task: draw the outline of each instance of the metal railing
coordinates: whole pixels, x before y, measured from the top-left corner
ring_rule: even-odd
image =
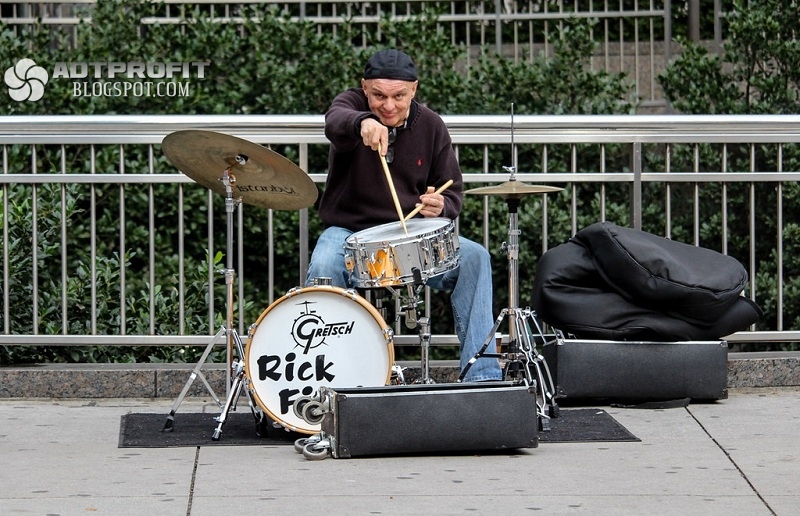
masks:
[[[751,190],[764,183],[776,189],[775,206],[756,206],[752,194],[744,216],[748,220],[750,249],[746,266],[751,281],[746,294],[758,303],[761,295],[755,284],[762,257],[755,254],[755,243],[769,241],[777,260],[778,274],[771,288],[777,292],[777,328],[766,331],[755,328],[730,336],[728,340],[743,342],[800,342],[798,328],[783,328],[784,289],[794,278],[783,277],[783,235],[784,217],[782,188],[800,180],[800,170],[786,170],[781,157],[783,146],[800,143],[800,116],[661,116],[515,116],[512,124],[509,116],[444,116],[463,165],[465,186],[502,182],[509,179],[497,149],[510,150],[518,181],[566,186],[558,209],[569,211],[572,235],[579,230],[579,213],[588,211],[595,220],[606,220],[605,206],[614,185],[626,186],[632,226],[642,228],[643,198],[649,185],[657,185],[663,192],[667,218],[664,234],[671,237],[670,207],[675,204],[679,185],[689,185],[693,243],[727,252],[727,236],[720,242],[701,242],[700,186],[709,184],[724,189],[740,184]],[[229,134],[296,153],[296,162],[317,184],[325,181],[324,159],[314,157],[327,147],[321,115],[301,116],[32,116],[0,117],[2,215],[2,293],[5,327],[0,334],[0,345],[204,345],[214,333],[214,312],[209,310],[209,335],[185,335],[178,316],[168,335],[157,335],[155,331],[139,334],[104,335],[95,331],[96,306],[83,334],[69,334],[65,327],[58,335],[18,334],[9,331],[9,186],[16,184],[32,185],[34,218],[30,234],[30,251],[34,256],[34,305],[37,299],[36,258],[37,248],[36,195],[47,184],[62,192],[69,185],[86,185],[94,207],[96,186],[118,184],[124,197],[124,185],[145,185],[151,192],[149,233],[155,232],[155,203],[168,201],[151,200],[154,184],[190,184],[193,180],[171,168],[156,164],[161,140],[171,132],[188,129],[203,129]],[[88,146],[89,164],[67,165],[66,160],[49,169],[39,169],[37,154],[49,148],[63,149],[75,145]],[[309,209],[303,209],[299,219],[298,284],[302,284],[309,258]],[[555,224],[548,217],[548,197],[544,197],[539,215],[542,251],[561,242],[552,241],[549,234]],[[125,148],[146,148],[149,154],[147,170],[126,170]],[[95,154],[108,147],[120,151],[119,165],[113,170],[95,169]],[[727,169],[734,147],[743,145],[752,151],[748,170]],[[723,160],[720,167],[701,162],[701,145],[721,145]],[[777,221],[778,232],[774,235],[754,234],[756,217],[768,214]],[[759,170],[755,150],[775,153],[779,158],[775,170]],[[677,170],[673,155],[684,146],[693,156],[693,169]],[[713,219],[720,221],[723,236],[731,234],[729,207],[723,203]],[[489,248],[489,199],[483,207],[483,243]],[[600,202],[596,207],[583,207],[581,192],[589,189]],[[275,229],[270,216],[268,263],[273,264]],[[432,344],[455,344],[455,335],[435,335]],[[620,167],[610,157],[619,150],[629,161],[629,167]],[[241,287],[247,273],[240,268],[239,313],[245,300]],[[11,158],[19,148],[31,154],[23,163]],[[62,282],[67,280],[67,250],[62,250]],[[57,232],[65,242],[70,226],[63,220]],[[397,344],[416,344],[416,337],[398,335]],[[158,260],[151,248],[146,269],[153,271]],[[242,255],[243,229],[240,223],[237,236],[239,260]],[[126,213],[122,212],[119,232],[124,242]],[[158,286],[153,276],[149,284],[151,301]],[[212,255],[216,247],[209,229],[208,249]],[[125,293],[125,270],[120,270],[121,292]],[[664,160],[647,160],[648,153],[662,155]],[[186,259],[181,241],[178,264]],[[32,306],[31,316],[36,319],[39,307]],[[270,271],[270,293],[274,288],[274,279]],[[176,314],[183,314],[183,305],[175,307]],[[174,277],[183,277],[184,271],[175,270]],[[60,309],[66,311],[66,297]],[[209,218],[212,201],[209,191]],[[93,208],[87,216],[96,217]]]
[[[600,46],[588,66],[613,73],[619,72],[628,75],[634,84],[640,110],[662,110],[667,106],[656,79],[670,60],[670,44],[672,39],[671,0],[597,0],[582,2],[535,0],[519,1],[489,0],[452,0],[442,1],[420,0],[378,0],[363,2],[285,0],[274,4],[293,21],[312,21],[320,32],[336,32],[347,22],[374,33],[382,17],[387,16],[400,20],[419,15],[424,9],[435,8],[441,10],[437,25],[456,44],[464,44],[467,48],[488,47],[503,55],[519,60],[532,60],[541,53],[552,56],[552,42],[548,34],[566,19],[574,17],[598,20],[593,36]],[[3,11],[1,19],[17,30],[37,23],[62,28],[74,38],[77,25],[82,20],[91,22],[91,10],[96,0],[72,0],[65,2],[42,2],[30,0],[0,0]],[[142,20],[142,24],[180,24],[192,17],[195,9],[219,23],[242,23],[248,6],[260,5],[265,2],[234,0],[203,0],[192,2],[181,0],[166,0],[165,6]],[[467,67],[472,59],[471,52],[467,57]]]

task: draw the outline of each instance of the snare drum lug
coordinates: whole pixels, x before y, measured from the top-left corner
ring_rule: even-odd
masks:
[[[415,285],[420,285],[424,283],[422,277],[422,275],[420,271],[417,267],[413,267],[412,269],[413,283]]]

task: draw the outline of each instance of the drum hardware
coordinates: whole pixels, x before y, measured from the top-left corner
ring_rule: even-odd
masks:
[[[419,322],[418,313],[418,306],[422,304],[420,294],[425,285],[420,276],[418,269],[414,268],[413,271],[414,283],[407,285],[407,296],[402,295],[392,287],[385,287],[400,303],[400,312],[405,314],[405,324],[408,329],[413,329],[417,328]]]
[[[473,363],[481,358],[497,358],[507,360],[504,375],[516,382],[521,382],[537,388],[537,409],[541,418],[543,430],[550,430],[550,417],[557,417],[559,409],[554,396],[555,389],[551,374],[544,358],[537,350],[536,343],[537,336],[544,344],[545,338],[534,311],[520,308],[518,302],[518,284],[519,236],[521,232],[518,227],[518,208],[522,199],[529,195],[559,191],[563,188],[520,183],[515,178],[516,167],[502,167],[511,174],[507,182],[494,186],[475,188],[464,193],[474,195],[493,195],[503,198],[506,202],[509,214],[508,241],[502,244],[501,250],[507,254],[509,261],[509,306],[501,311],[481,348],[469,361],[460,375],[458,381],[462,382]],[[489,345],[495,342],[495,334],[506,316],[509,320],[509,341],[506,353],[486,353]],[[536,334],[532,333],[531,323],[536,329]]]
[[[422,317],[419,320],[420,331],[419,329],[421,354],[421,377],[413,383],[431,384],[435,382],[430,378],[429,359],[429,350],[431,338],[429,317]]]
[[[310,424],[317,425],[321,424],[324,416],[332,411],[331,388],[323,386],[313,396],[303,399],[299,409],[296,402],[294,406],[295,414]],[[334,445],[334,437],[321,429],[318,433],[302,438],[297,439],[294,443],[295,452],[302,454],[307,460],[321,460],[328,457]]]
[[[373,298],[370,291],[366,290],[364,294],[367,298],[373,305],[380,314],[383,319],[386,320],[388,316],[388,310],[386,306],[384,306],[383,300],[381,297],[377,296]]]
[[[420,294],[425,285],[417,268],[413,268],[414,283],[406,285],[407,295],[403,295],[391,286],[384,286],[400,304],[400,312],[398,318],[405,314],[405,324],[407,328],[412,329],[419,328],[418,332],[420,341],[420,377],[412,383],[417,384],[430,384],[435,383],[430,376],[430,368],[429,351],[431,339],[430,322],[430,317],[419,317],[418,308],[422,303]]]
[[[307,438],[301,438],[295,441],[294,446],[295,451],[302,454],[307,460],[321,460],[327,458],[330,453],[333,446],[332,437],[323,432]]]
[[[226,319],[225,323],[210,341],[168,414],[163,431],[174,431],[174,417],[195,379],[199,377],[222,412],[216,419],[218,424],[212,434],[212,440],[218,441],[230,410],[235,410],[237,402],[246,386],[244,345],[234,326],[234,294],[235,270],[233,264],[233,212],[242,202],[271,209],[288,210],[304,208],[316,202],[317,188],[308,175],[286,158],[254,143],[224,134],[207,131],[188,130],[171,133],[162,142],[163,151],[171,163],[196,182],[215,192],[225,194],[226,224]],[[201,371],[212,349],[224,335],[226,339],[226,400],[223,405]],[[257,432],[262,429],[266,419],[254,402],[252,394],[248,388],[247,393],[249,404],[255,418]],[[239,196],[234,198],[234,185]]]
[[[420,293],[425,286],[418,269],[413,269],[414,284],[406,285],[407,295],[403,295],[395,289],[389,286],[385,287],[400,303],[400,312],[397,317],[405,316],[405,326],[409,329],[413,329],[418,328],[420,344],[420,377],[413,382],[415,384],[430,384],[434,383],[430,377],[429,354],[429,349],[431,340],[430,323],[430,317],[419,317],[418,307],[422,304]]]
[[[392,370],[390,384],[393,385],[405,385],[406,383],[404,374],[405,368],[396,364],[392,365]]]
[[[371,291],[367,290],[364,294],[369,302],[371,302],[384,321],[388,318],[388,310],[386,306],[384,306],[384,299],[378,295],[373,298]],[[392,367],[390,381],[390,385],[406,385],[405,374],[406,367],[403,367],[395,363]]]
[[[369,302],[371,302],[383,320],[386,320],[388,316],[388,311],[382,302],[384,301],[382,297],[378,296],[373,297],[371,291],[367,290],[364,294]],[[405,385],[406,383],[404,372],[407,368],[401,366],[396,363],[392,365],[390,380],[390,385]]]
[[[235,340],[238,359],[234,360],[230,369],[232,372],[233,381],[229,390],[229,394],[224,405],[221,410],[220,415],[215,418],[218,423],[212,434],[212,441],[219,441],[221,437],[223,427],[227,420],[228,415],[231,410],[235,410],[236,404],[240,397],[243,389],[246,385],[246,380],[244,376],[244,362],[243,364],[244,351],[242,343],[235,329],[232,329],[233,335]],[[256,419],[256,425],[257,431],[261,426],[263,418],[263,414],[259,414],[257,409],[253,401],[249,391],[246,391],[248,395],[248,401],[252,412]]]

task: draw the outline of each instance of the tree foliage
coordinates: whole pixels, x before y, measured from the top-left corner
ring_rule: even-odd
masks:
[[[727,31],[721,55],[714,55],[701,43],[691,43],[684,39],[680,40],[683,52],[660,77],[660,83],[675,108],[685,113],[720,114],[797,114],[800,110],[800,43],[797,38],[800,27],[800,5],[797,1],[763,0],[754,3],[747,0],[734,0],[732,7],[725,16]]]

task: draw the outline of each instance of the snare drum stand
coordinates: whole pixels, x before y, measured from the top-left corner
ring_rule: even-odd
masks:
[[[220,181],[224,184],[226,192],[226,244],[227,260],[225,272],[226,292],[226,322],[208,344],[205,350],[179,395],[173,404],[162,431],[171,432],[174,428],[174,417],[195,379],[199,377],[221,411],[220,415],[215,418],[218,424],[212,435],[212,440],[218,441],[230,410],[235,410],[237,401],[246,385],[244,365],[245,355],[242,340],[233,325],[235,273],[233,255],[233,214],[236,208],[241,202],[241,198],[234,198],[231,186],[237,180],[230,167],[224,170]],[[214,346],[224,334],[226,338],[226,389],[227,399],[223,405],[204,375],[202,368]],[[260,429],[264,422],[264,416],[256,407],[248,389],[247,392],[251,409],[256,419],[256,428]],[[248,158],[241,154],[236,156],[237,164],[244,165]],[[233,360],[234,347],[238,358]]]
[[[458,381],[462,381],[474,362],[481,358],[489,358],[506,359],[505,373],[513,382],[522,382],[537,389],[537,409],[542,419],[543,430],[550,430],[549,418],[558,416],[559,409],[554,396],[555,389],[551,374],[543,356],[536,350],[536,337],[540,338],[543,344],[545,339],[542,329],[537,321],[535,312],[529,308],[523,309],[518,306],[518,269],[519,247],[518,238],[521,232],[518,228],[518,208],[521,198],[513,194],[505,197],[509,213],[508,243],[503,243],[502,248],[509,256],[509,307],[502,310],[481,348],[469,361],[459,376]],[[486,353],[489,345],[495,343],[495,335],[506,315],[509,319],[509,343],[506,353]],[[514,168],[508,167],[511,171],[511,181],[514,181]],[[531,322],[536,329],[536,334],[532,333]]]
[[[413,271],[414,280],[413,284],[406,285],[408,295],[405,296],[399,293],[391,287],[386,287],[392,294],[395,298],[399,299],[401,312],[405,312],[406,322],[406,328],[413,329],[419,327],[420,347],[421,356],[420,361],[421,372],[419,378],[412,383],[417,384],[431,384],[435,383],[430,377],[429,354],[429,348],[431,340],[430,325],[430,319],[427,317],[418,317],[418,307],[421,303],[420,298],[420,292],[426,286],[418,269],[414,268]]]

